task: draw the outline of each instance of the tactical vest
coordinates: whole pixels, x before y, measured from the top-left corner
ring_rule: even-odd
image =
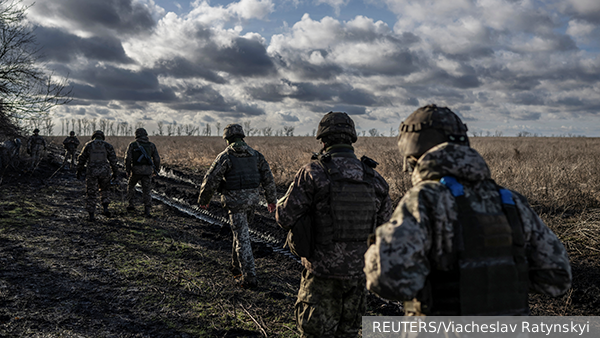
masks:
[[[318,162],[323,168],[329,179],[329,190],[318,194],[316,199],[327,198],[331,213],[318,217],[314,217],[315,243],[325,245],[335,242],[357,242],[366,241],[368,236],[376,226],[376,219],[377,209],[376,202],[377,198],[374,186],[374,170],[361,161],[363,168],[363,178],[357,180],[343,177],[337,166],[333,162],[330,157],[342,157],[357,158],[353,153],[334,153],[319,157]],[[319,197],[328,192],[328,196]]]
[[[94,141],[90,143],[90,153],[89,162],[92,163],[98,164],[99,163],[103,163],[107,162],[107,152],[103,142]]]
[[[458,208],[458,222],[454,224],[453,253],[442,259],[450,259],[456,263],[451,271],[443,271],[433,268],[429,276],[424,289],[418,297],[422,313],[432,315],[515,315],[528,313],[528,265],[525,250],[525,243],[522,224],[512,194],[509,190],[498,187],[501,198],[503,213],[497,214],[481,214],[473,210],[464,194],[463,186],[454,177],[446,176],[439,181],[449,188],[456,201]],[[412,304],[406,304],[409,311]]]
[[[152,156],[151,149],[152,148],[150,143],[145,143],[135,142],[137,143],[132,149],[132,160],[133,158],[132,165],[135,166],[148,165],[152,165],[150,158],[146,157],[143,153],[140,147],[143,147],[145,151],[148,156]]]
[[[237,157],[233,155],[228,155],[231,162],[231,170],[225,174],[224,181],[219,190],[235,190],[259,188],[261,181],[261,177],[258,168],[258,156],[241,157]]]

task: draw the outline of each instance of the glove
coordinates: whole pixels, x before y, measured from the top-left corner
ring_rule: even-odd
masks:
[[[273,213],[276,209],[276,204],[274,203],[269,203],[267,206],[269,213]]]
[[[207,205],[199,205],[200,208],[206,210],[208,210],[209,204],[205,204]]]

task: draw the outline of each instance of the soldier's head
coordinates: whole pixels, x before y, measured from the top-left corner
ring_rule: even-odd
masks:
[[[96,130],[92,135],[92,140],[96,139],[105,140],[105,136],[102,130]]]
[[[245,136],[242,126],[238,124],[229,124],[224,128],[223,133],[223,138],[229,142],[227,143],[231,143],[233,140],[238,139],[243,139]]]
[[[70,134],[70,136],[75,136],[75,132],[73,131],[71,131]]]
[[[41,131],[37,128],[33,130],[33,133],[36,135]]]
[[[357,135],[354,122],[345,112],[328,112],[321,120],[318,127],[316,138],[322,141],[325,147],[337,144],[351,144],[357,141]]]
[[[467,134],[467,127],[456,114],[446,107],[437,107],[434,103],[420,108],[407,117],[405,121],[400,124],[399,130],[398,145],[400,152],[404,158],[404,171],[410,171],[415,165],[418,159],[430,149],[439,144],[447,142],[469,145],[469,140]]]
[[[148,135],[147,131],[143,128],[137,128],[135,132],[135,138],[139,138],[141,137],[148,136]]]

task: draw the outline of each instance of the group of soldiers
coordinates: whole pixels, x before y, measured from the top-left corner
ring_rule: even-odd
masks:
[[[322,150],[299,170],[284,196],[276,202],[273,176],[263,155],[246,144],[242,127],[236,124],[226,126],[223,135],[229,145],[216,159],[204,178],[198,202],[205,209],[215,191],[221,191],[221,203],[228,210],[233,233],[232,273],[240,276],[241,285],[250,288],[258,286],[258,281],[247,227],[258,201],[259,187],[263,186],[269,212],[276,211],[276,221],[283,229],[309,226],[311,249],[300,258],[304,267],[294,311],[297,326],[303,337],[354,337],[358,335],[366,308],[367,289],[385,299],[403,302],[405,315],[529,315],[528,293],[533,292],[557,297],[571,288],[572,277],[569,259],[563,244],[531,208],[523,195],[500,186],[491,178],[490,169],[479,153],[470,146],[466,125],[449,108],[427,105],[416,110],[400,125],[398,146],[404,161],[404,171],[411,172],[413,186],[403,197],[394,211],[385,179],[375,170],[377,162],[366,157],[356,158],[352,144],[358,140],[354,122],[345,112],[329,112],[320,121],[316,137],[322,144]]]
[[[403,197],[394,211],[387,182],[375,169],[377,162],[365,156],[357,158],[352,145],[358,140],[353,120],[344,112],[329,112],[320,121],[316,137],[322,144],[322,150],[299,170],[284,196],[278,200],[275,182],[266,158],[246,143],[243,128],[238,124],[229,124],[222,133],[228,147],[216,157],[204,178],[198,200],[199,207],[207,209],[215,192],[220,192],[222,206],[228,211],[233,237],[231,271],[243,288],[254,288],[259,286],[249,233],[249,228],[263,188],[268,212],[274,212],[278,225],[290,231],[302,226],[310,227],[310,251],[300,258],[304,267],[294,311],[297,326],[303,337],[357,337],[366,308],[367,289],[388,300],[402,301],[406,315],[529,315],[528,292],[560,297],[571,287],[572,277],[568,255],[562,243],[531,208],[524,196],[500,186],[491,178],[490,169],[479,153],[470,146],[466,125],[449,108],[428,105],[418,109],[400,124],[398,144],[406,172],[411,172],[413,186]],[[77,177],[86,169],[87,191],[86,207],[93,222],[98,186],[101,192],[105,215],[109,215],[107,187],[118,172],[115,151],[105,140],[102,131],[96,131],[77,159]],[[150,185],[160,161],[155,145],[149,141],[147,131],[142,128],[135,131],[136,140],[129,144],[124,163],[129,180],[127,198],[129,202],[128,210],[133,210],[134,185],[141,180],[146,215],[150,216]],[[75,141],[65,141],[65,149],[76,149]]]

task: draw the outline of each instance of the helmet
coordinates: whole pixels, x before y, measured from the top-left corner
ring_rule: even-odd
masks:
[[[75,134],[74,130],[73,132],[72,130],[70,133],[70,136],[74,136]]]
[[[354,122],[345,112],[328,112],[322,119],[319,124],[316,137],[318,140],[326,136],[333,134],[344,134],[348,135],[353,143],[357,141],[357,135]]]
[[[105,136],[102,130],[97,130],[93,133],[91,138],[94,139],[101,138],[99,139],[105,140]]]
[[[147,131],[143,128],[137,128],[135,132],[135,138],[143,137],[144,136],[148,136],[148,135]]]
[[[446,107],[440,107],[433,104],[419,108],[415,111],[402,122],[399,128],[399,134],[398,147],[405,160],[412,156],[419,158],[426,152],[433,147],[441,143],[450,142],[469,145],[469,140],[467,134],[467,127],[456,114]]]
[[[240,138],[244,138],[245,136],[242,126],[238,124],[229,124],[224,128],[223,133],[223,138],[225,139],[229,139],[235,136],[239,137]]]
[[[37,128],[33,130],[33,133],[38,133],[41,131]]]

